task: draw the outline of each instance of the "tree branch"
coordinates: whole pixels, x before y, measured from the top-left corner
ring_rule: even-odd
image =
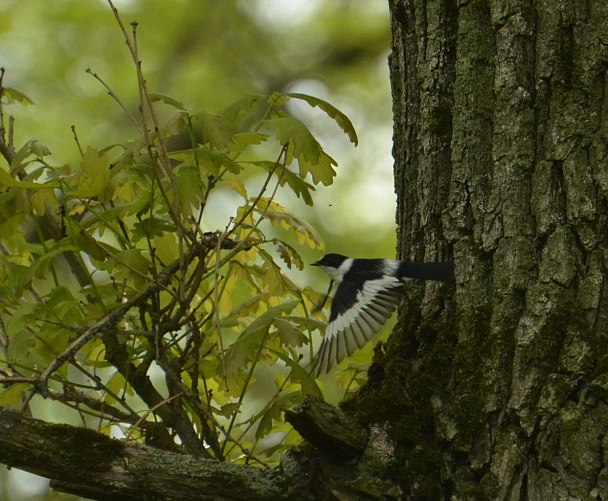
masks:
[[[147,499],[220,501],[225,500],[263,500],[304,499],[304,492],[294,497],[294,493],[286,494],[284,474],[280,471],[199,459],[190,456],[168,452],[139,444],[119,442],[92,430],[57,424],[49,424],[0,407],[0,462],[21,469],[49,478],[53,488],[99,500],[132,500]]]
[[[332,456],[353,457],[359,456],[363,453],[367,439],[367,433],[360,425],[356,423],[343,412],[336,408],[309,395],[303,404],[293,409],[285,410],[285,418],[304,439],[316,448]]]
[[[195,243],[185,256],[169,265],[158,275],[157,280],[111,312],[83,333],[64,350],[44,371],[35,384],[32,396],[35,391],[46,397],[48,393],[48,380],[52,374],[64,364],[90,340],[100,335],[106,347],[106,358],[125,378],[150,409],[154,409],[167,425],[175,429],[187,451],[194,455],[210,458],[209,452],[204,448],[187,415],[181,406],[171,406],[163,405],[164,398],[160,395],[149,379],[146,370],[142,372],[131,363],[125,345],[119,341],[118,336],[113,329],[130,309],[145,302],[154,294],[167,286],[176,272],[183,264],[187,266],[211,244],[217,246],[217,236],[212,234],[204,235],[200,243]],[[207,438],[210,442],[212,437]]]

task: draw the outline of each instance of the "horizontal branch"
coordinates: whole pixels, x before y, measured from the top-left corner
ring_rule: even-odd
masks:
[[[134,443],[126,443],[112,439],[93,430],[58,424],[49,424],[0,407],[0,463],[50,478],[52,488],[98,500],[109,500],[170,499],[174,501],[213,500],[267,500],[302,499],[305,495],[293,497],[293,493],[288,494],[287,482],[279,471],[229,463],[223,463],[165,451]]]
[[[363,452],[367,441],[367,431],[340,410],[309,395],[303,404],[293,409],[285,410],[285,418],[305,440],[319,450],[333,456],[354,457],[360,456]]]

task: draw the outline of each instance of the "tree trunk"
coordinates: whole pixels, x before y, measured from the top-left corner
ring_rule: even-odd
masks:
[[[390,60],[394,105],[395,175],[398,200],[399,254],[406,259],[441,259],[451,256],[457,265],[454,291],[432,284],[412,288],[400,313],[399,331],[390,338],[386,352],[371,369],[369,385],[349,407],[368,422],[389,423],[389,435],[396,447],[391,472],[408,500],[447,499],[538,500],[608,499],[608,473],[605,454],[608,449],[608,361],[606,345],[608,334],[608,295],[604,278],[606,273],[608,168],[606,164],[605,80],[608,57],[608,1],[540,0],[536,2],[416,0],[390,0],[394,48]]]

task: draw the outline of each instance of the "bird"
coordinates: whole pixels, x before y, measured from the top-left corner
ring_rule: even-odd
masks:
[[[331,253],[325,255],[310,266],[315,266],[326,272],[338,286],[332,301],[329,320],[327,324],[323,341],[317,354],[313,367],[317,377],[324,373],[328,373],[335,363],[337,364],[363,346],[377,333],[391,316],[403,295],[405,283],[411,279],[441,281],[453,281],[454,265],[450,262],[411,262],[389,259],[359,259]]]

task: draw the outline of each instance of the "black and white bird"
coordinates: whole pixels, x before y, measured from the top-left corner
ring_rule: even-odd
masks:
[[[332,302],[329,321],[326,327],[325,336],[316,357],[315,368],[317,376],[330,370],[334,364],[340,363],[344,358],[353,354],[358,348],[362,348],[382,327],[391,316],[403,295],[405,282],[412,279],[442,281],[453,281],[453,263],[445,262],[409,262],[387,259],[356,259],[337,254],[327,254],[311,265],[321,268],[337,283],[337,289]]]

